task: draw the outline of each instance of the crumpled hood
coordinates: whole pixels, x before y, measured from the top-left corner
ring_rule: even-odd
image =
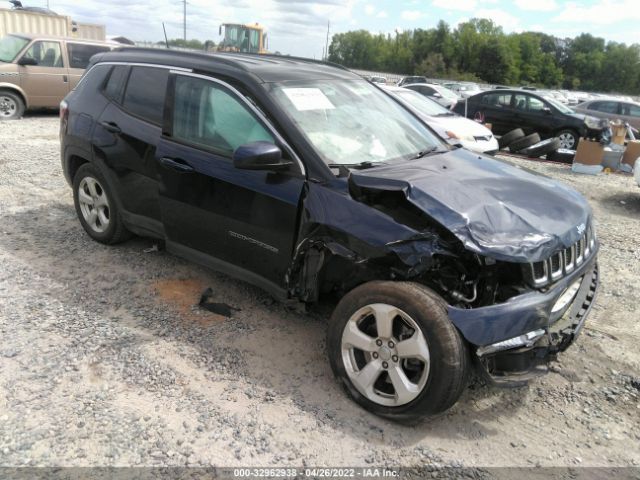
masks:
[[[377,191],[402,191],[407,200],[450,231],[471,251],[500,260],[525,263],[546,259],[556,251],[570,246],[581,237],[591,218],[591,209],[583,196],[574,190],[547,178],[497,160],[459,149],[451,152],[427,157],[423,159],[391,164],[352,172],[349,179],[350,189]]]

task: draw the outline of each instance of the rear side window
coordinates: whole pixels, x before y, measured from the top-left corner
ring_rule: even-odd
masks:
[[[76,68],[85,69],[88,65],[91,57],[96,54],[106,52],[110,50],[108,47],[102,46],[82,44],[67,43],[67,48],[70,65],[70,68]]]
[[[618,110],[618,106],[617,102],[607,101],[602,101],[598,102],[591,103],[591,109],[594,110],[606,113],[610,113],[615,114]]]
[[[179,75],[176,79],[173,118],[173,137],[186,142],[211,149],[229,157],[241,145],[257,141],[267,141],[275,144],[275,139],[239,98],[222,86],[210,81]]]
[[[501,107],[510,107],[511,101],[511,94],[491,93],[493,94],[488,94],[483,97],[482,102],[484,104]]]
[[[87,88],[89,88],[91,92],[94,92],[100,88],[100,86],[104,84],[105,79],[109,74],[111,69],[109,65],[99,65],[101,64],[95,66],[85,73],[73,91],[80,92]]]
[[[125,93],[123,103],[124,108],[131,113],[157,125],[161,125],[162,123],[164,104],[168,78],[169,73],[167,69],[148,67],[132,67]]]
[[[38,66],[42,67],[63,68],[63,63],[61,51],[59,42],[43,41],[38,41],[33,43],[24,55],[25,58],[29,58],[35,60]]]
[[[636,117],[640,117],[640,106],[632,104],[623,104],[623,115]]]
[[[128,67],[124,66],[115,66],[112,70],[110,75],[104,87],[104,95],[108,98],[117,102],[121,102],[122,92],[126,79],[126,75]]]

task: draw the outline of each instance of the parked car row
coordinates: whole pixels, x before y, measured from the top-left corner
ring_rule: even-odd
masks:
[[[411,90],[385,90],[340,67],[295,57],[223,53],[212,55],[127,48],[95,56],[84,78],[61,104],[61,149],[63,173],[72,189],[77,216],[86,233],[99,243],[114,244],[136,234],[163,240],[168,251],[257,285],[283,301],[337,303],[329,323],[326,343],[330,364],[341,385],[357,403],[378,415],[406,421],[442,412],[458,401],[473,367],[498,385],[520,385],[545,371],[548,360],[571,345],[583,327],[598,289],[597,242],[590,206],[579,193],[567,186],[484,155],[448,144],[433,131],[469,123],[419,104]],[[426,125],[436,120],[442,124],[433,130]]]
[[[528,135],[538,133],[542,139],[557,137],[560,142],[560,147],[564,149],[574,149],[577,145],[579,138],[597,136],[601,129],[600,124],[600,119],[590,115],[580,114],[552,99],[543,97],[534,91],[501,89],[486,91],[469,98],[466,102],[457,104],[453,111],[459,114],[481,121],[492,125],[492,131],[497,135],[503,135],[515,129],[520,128]]]

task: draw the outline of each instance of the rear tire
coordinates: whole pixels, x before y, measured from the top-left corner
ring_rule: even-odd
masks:
[[[525,149],[519,152],[530,157],[534,158],[538,158],[551,152],[555,151],[560,148],[560,140],[556,138],[550,138],[542,141],[530,147]]]
[[[25,109],[25,104],[21,97],[17,94],[8,90],[0,90],[0,120],[15,120],[19,119],[23,116]]]
[[[456,403],[466,385],[469,359],[466,345],[448,317],[446,303],[435,292],[420,284],[408,282],[374,281],[358,286],[341,299],[330,320],[327,339],[329,358],[333,372],[353,399],[374,414],[401,421],[411,421],[443,412]]]
[[[533,134],[523,137],[509,144],[509,149],[511,152],[518,153],[525,149],[530,147],[542,141],[538,133],[533,133]]]
[[[513,142],[521,138],[525,137],[524,131],[522,129],[518,128],[507,133],[501,137],[498,141],[500,149],[506,148]]]
[[[84,163],[76,172],[73,182],[73,195],[76,212],[83,228],[92,239],[105,244],[115,244],[128,239],[131,235],[124,225],[120,215],[118,205],[112,190],[106,179],[97,167],[89,163]]]

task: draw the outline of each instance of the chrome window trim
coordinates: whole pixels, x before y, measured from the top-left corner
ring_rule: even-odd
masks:
[[[228,89],[249,108],[250,111],[255,114],[264,125],[282,145],[284,145],[299,166],[301,171],[302,175],[306,177],[306,169],[304,165],[293,148],[285,140],[271,123],[257,107],[244,96],[244,95],[231,85],[221,80],[211,76],[193,73],[194,72],[184,69],[176,69],[170,68],[170,73],[178,75],[192,77],[218,84]]]

